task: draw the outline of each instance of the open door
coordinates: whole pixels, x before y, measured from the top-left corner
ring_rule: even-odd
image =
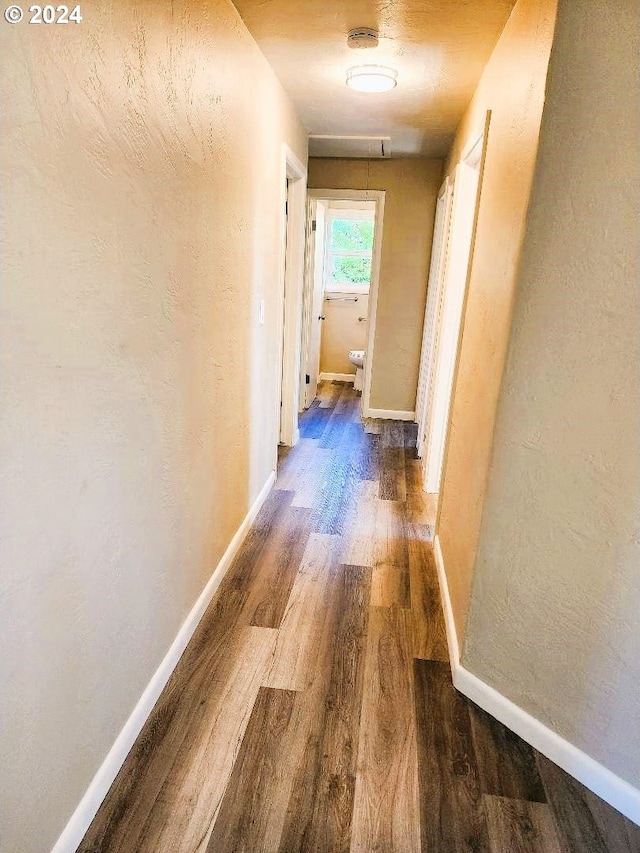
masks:
[[[309,290],[310,296],[309,317],[307,326],[308,334],[305,382],[305,390],[303,398],[304,408],[308,408],[316,397],[319,373],[323,298],[324,292],[324,253],[326,206],[321,199],[310,199],[309,261],[308,274],[311,280]]]
[[[279,314],[277,335],[279,348],[277,363],[276,392],[274,396],[275,422],[278,426],[273,447],[273,466],[277,469],[278,444],[294,447],[299,437],[298,419],[299,401],[300,346],[304,269],[304,251],[306,196],[306,168],[284,142],[282,146],[281,199],[282,207],[281,232],[280,283],[278,305]]]

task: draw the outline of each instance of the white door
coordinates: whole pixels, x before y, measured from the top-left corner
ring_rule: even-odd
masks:
[[[455,171],[455,177],[451,227],[444,282],[444,294],[439,336],[436,357],[437,361],[433,399],[429,416],[429,426],[424,457],[425,480],[424,484],[425,492],[439,493],[454,374],[457,358],[468,276],[472,252],[472,242],[475,225],[479,177],[480,156],[474,166],[464,162],[459,163]]]
[[[447,177],[440,190],[437,201],[429,278],[428,283],[420,366],[416,405],[416,419],[418,424],[417,443],[418,456],[422,456],[428,424],[428,409],[432,396],[433,379],[435,372],[435,362],[437,335],[442,300],[446,253],[448,241],[452,191],[452,187]]]
[[[326,205],[320,200],[312,200],[311,208],[312,228],[310,233],[311,241],[311,251],[309,269],[309,274],[312,278],[309,324],[306,365],[306,373],[308,380],[305,385],[304,407],[308,408],[316,397],[319,373],[322,324],[322,313],[324,290],[324,256]]]
[[[282,337],[280,349],[280,373],[279,377],[280,399],[280,406],[279,410],[280,418],[278,440],[280,444],[285,444],[286,441],[284,433],[286,428],[283,418],[283,404],[285,361],[285,340],[286,318],[287,296],[287,250],[289,235],[289,220],[288,216],[289,200],[289,178],[285,177],[285,184],[284,227],[283,232],[283,251],[282,255],[283,271],[282,275],[283,283],[283,298],[281,308],[282,313],[281,320],[281,331]]]

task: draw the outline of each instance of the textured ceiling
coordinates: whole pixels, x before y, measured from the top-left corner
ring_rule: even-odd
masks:
[[[445,156],[456,127],[472,95],[484,67],[516,0],[343,0],[234,0],[235,6],[295,104],[301,119],[312,134],[390,136],[392,156]],[[393,91],[376,95],[354,92],[345,86],[345,71],[349,66],[366,63],[387,64],[398,70],[398,86]],[[376,27],[381,35],[379,47],[368,50],[353,50],[346,45],[347,31],[356,26]]]

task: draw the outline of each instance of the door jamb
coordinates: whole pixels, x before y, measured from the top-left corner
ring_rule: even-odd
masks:
[[[300,349],[302,310],[302,295],[306,206],[306,184],[307,172],[305,166],[288,146],[283,143],[282,148],[280,191],[281,227],[280,275],[278,323],[279,352],[276,402],[276,422],[278,426],[278,440],[274,446],[275,462],[277,466],[277,444],[294,446],[299,439],[298,418]],[[288,214],[284,211],[287,200],[287,178],[289,182],[288,195]]]
[[[416,400],[416,419],[418,426],[416,445],[418,456],[422,458],[427,441],[429,428],[428,413],[431,407],[432,388],[436,367],[437,341],[445,277],[453,192],[453,180],[446,176],[438,192],[430,268],[428,280],[418,382],[418,392]],[[431,336],[427,337],[429,314],[429,308],[433,308]]]
[[[310,189],[307,193],[305,239],[304,274],[303,285],[301,345],[299,381],[299,413],[303,412],[306,407],[307,386],[306,379],[308,364],[311,333],[313,299],[315,286],[315,270],[316,234],[314,228],[314,221],[317,215],[317,200],[312,197]]]
[[[472,276],[476,237],[480,211],[484,172],[488,146],[492,110],[487,110],[483,129],[481,133],[474,136],[464,149],[459,163],[477,164],[478,172],[478,179],[475,203],[474,218],[469,251],[469,257],[461,313],[461,320],[456,349],[451,386],[451,393],[445,430],[436,515],[434,527],[434,536],[438,536],[442,506],[441,498],[445,479],[448,454],[450,442],[453,411],[463,341],[470,282]]]

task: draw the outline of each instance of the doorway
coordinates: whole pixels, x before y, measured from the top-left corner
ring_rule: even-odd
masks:
[[[279,347],[276,404],[277,439],[274,443],[274,470],[277,470],[277,453],[279,444],[294,446],[300,437],[298,427],[300,342],[304,262],[306,190],[306,168],[287,145],[282,145],[281,187],[281,267],[279,324],[278,335]]]
[[[446,180],[439,193],[426,310],[418,394],[418,452],[423,461],[423,489],[437,501],[440,490],[450,421],[450,410],[462,334],[467,288],[471,269],[478,208],[490,114],[488,112],[484,130],[467,148],[450,179]]]
[[[325,378],[349,381],[354,378],[355,369],[348,361],[349,349],[364,349],[365,355],[362,412],[366,415],[369,405],[372,360],[375,337],[375,320],[378,290],[385,192],[381,191],[351,190],[310,190],[308,194],[307,215],[307,231],[302,320],[303,324],[300,366],[300,411],[310,406],[316,396],[318,381],[321,375],[321,351],[326,362],[323,366],[337,369],[323,372]]]
[[[424,456],[429,425],[428,414],[433,397],[435,374],[435,361],[437,350],[438,336],[444,291],[444,284],[453,194],[453,183],[447,176],[438,193],[427,295],[416,403],[417,439],[417,450],[420,457]]]

